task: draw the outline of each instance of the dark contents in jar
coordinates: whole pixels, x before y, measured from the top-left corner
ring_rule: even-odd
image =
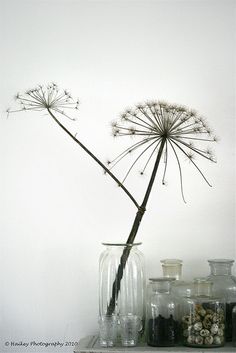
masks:
[[[159,316],[155,318],[148,321],[148,330],[147,341],[148,345],[155,346],[173,346],[179,343],[179,325],[178,321],[174,320],[173,316],[171,314],[169,318],[165,318],[161,315],[159,315]]]
[[[236,302],[232,302],[234,303],[226,303],[226,333],[225,331],[226,336],[226,340],[228,341],[232,341],[232,311],[234,307],[236,304]],[[235,319],[236,321],[236,318]]]
[[[236,346],[236,305],[235,308],[232,313],[232,336],[233,346]]]

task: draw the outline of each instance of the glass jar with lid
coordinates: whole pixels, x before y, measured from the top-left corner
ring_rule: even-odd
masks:
[[[182,315],[182,330],[183,344],[192,347],[204,347],[211,348],[223,346],[225,342],[225,303],[224,298],[217,298],[212,295],[212,289],[213,283],[209,280],[205,278],[196,278],[194,281],[194,294],[188,298],[186,297],[183,302]]]
[[[174,283],[173,281],[171,286],[172,288],[172,294],[173,294],[179,297],[183,297],[187,296],[188,297],[190,296],[193,289],[193,285],[192,282],[183,281],[182,278],[182,271],[183,261],[179,259],[164,259],[160,261],[162,265],[163,275],[165,277],[170,277],[175,278],[175,279]]]
[[[212,259],[208,260],[210,268],[210,274],[208,277],[213,283],[213,295],[217,296],[224,297],[226,302],[226,340],[231,342],[232,338],[232,310],[236,303],[236,279],[231,273],[234,260],[228,259]]]
[[[166,278],[163,277],[159,278],[153,278],[149,279],[149,282],[147,294],[146,319],[146,334],[147,344],[151,346],[173,346],[178,345],[180,336],[179,309],[179,304],[175,297],[171,293],[171,284],[174,280],[174,278]]]

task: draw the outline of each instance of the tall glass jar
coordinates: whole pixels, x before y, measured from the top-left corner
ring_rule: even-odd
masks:
[[[127,326],[127,321],[131,327],[130,327],[130,331],[134,330],[134,325],[141,334],[144,323],[144,319],[145,309],[144,305],[145,299],[145,269],[143,253],[137,248],[142,243],[126,244],[117,244],[103,243],[105,249],[100,256],[99,265],[99,318],[112,316],[116,318],[118,325],[121,329],[120,332],[127,331],[129,328],[122,330],[122,323]],[[128,346],[137,344],[131,337],[130,342],[126,337],[124,345]]]
[[[232,310],[236,303],[236,279],[231,273],[234,260],[228,259],[212,259],[208,260],[210,268],[210,274],[208,277],[213,283],[213,295],[224,297],[226,301],[226,340],[231,342],[232,338]]]
[[[192,347],[206,347],[211,348],[223,346],[225,341],[225,335],[224,331],[225,327],[225,304],[224,299],[214,297],[212,294],[212,287],[213,283],[205,278],[196,278],[194,281],[194,292],[196,293],[188,298],[186,297],[183,303],[182,314],[182,333],[184,345]]]
[[[174,278],[166,278],[162,277],[160,278],[154,278],[149,280],[148,291],[148,295],[146,307],[146,334],[147,344],[151,346],[173,346],[178,345],[180,336],[179,335],[180,331],[179,318],[179,304],[175,297],[171,293],[171,284]]]
[[[179,297],[183,297],[187,296],[188,297],[190,296],[193,289],[193,285],[192,282],[183,281],[182,278],[182,265],[183,261],[178,259],[164,259],[160,261],[162,265],[163,275],[165,277],[171,277],[175,278],[175,281],[171,283],[173,284],[171,286],[172,290],[172,294],[176,295]]]

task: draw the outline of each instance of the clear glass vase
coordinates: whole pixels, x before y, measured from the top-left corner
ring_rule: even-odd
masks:
[[[144,317],[145,311],[144,307],[145,299],[145,269],[143,253],[137,248],[142,243],[126,244],[118,244],[102,243],[106,248],[101,254],[99,262],[99,322],[107,321],[113,324],[112,328],[116,327],[116,337],[101,337],[101,325],[100,328],[100,346],[111,346],[120,343],[124,346],[136,346],[138,337],[141,333],[144,325]],[[114,319],[117,325],[114,325]],[[102,328],[104,334],[104,325]]]
[[[183,300],[182,317],[182,330],[183,344],[192,347],[202,347],[211,348],[223,346],[225,342],[225,303],[224,298],[218,298],[212,295],[212,287],[213,283],[205,278],[196,278],[194,281],[194,290],[195,294]]]
[[[183,281],[182,278],[182,269],[183,261],[178,259],[164,259],[160,261],[162,265],[163,275],[165,277],[169,278],[171,277],[176,279],[171,284],[171,288],[172,294],[177,296],[180,297],[189,297],[191,294],[193,290],[193,283],[191,282]]]
[[[234,260],[228,259],[212,259],[208,260],[210,268],[210,274],[208,277],[213,283],[213,294],[216,296],[224,297],[226,302],[226,329],[225,327],[226,335],[226,341],[232,341],[232,310],[236,303],[236,279],[231,273]]]

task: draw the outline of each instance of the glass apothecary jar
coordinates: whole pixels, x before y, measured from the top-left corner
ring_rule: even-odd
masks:
[[[227,259],[211,259],[208,260],[210,268],[210,274],[207,278],[213,282],[213,295],[220,297],[224,297],[226,302],[226,340],[231,342],[232,338],[232,310],[236,303],[236,278],[232,274],[232,267],[235,260]]]
[[[194,281],[194,295],[191,296],[183,301],[182,314],[182,330],[183,344],[192,347],[204,347],[211,348],[223,346],[225,342],[225,302],[223,298],[217,298],[212,295],[212,287],[213,283],[205,278],[196,278]]]
[[[145,270],[144,257],[142,253],[138,248],[142,243],[126,244],[117,244],[103,243],[105,249],[100,256],[99,265],[99,315],[100,329],[100,346],[115,346],[117,341],[121,341],[122,345],[129,346],[133,346],[137,344],[137,336],[141,336],[144,324],[145,308]],[[127,336],[127,332],[130,332],[130,337]],[[111,331],[113,337],[109,337]],[[125,337],[121,336],[123,332]],[[116,331],[114,334],[114,326]]]
[[[236,304],[233,308],[232,313],[232,343],[235,348],[236,346]]]
[[[146,310],[146,334],[147,344],[151,346],[174,346],[179,344],[180,336],[179,311],[179,304],[175,297],[171,293],[171,284],[174,280],[174,278],[162,278],[154,278],[149,279],[148,290]]]
[[[175,281],[171,283],[173,284],[171,286],[172,290],[172,294],[177,296],[180,297],[189,297],[191,294],[193,290],[193,286],[192,282],[188,281],[183,281],[182,278],[182,271],[183,261],[179,259],[164,259],[160,261],[162,265],[163,275],[164,277],[168,277],[175,278]]]

